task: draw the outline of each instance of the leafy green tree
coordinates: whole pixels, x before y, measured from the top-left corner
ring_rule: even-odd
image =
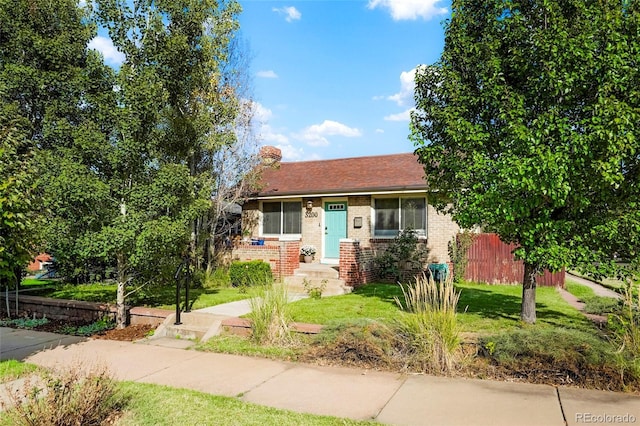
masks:
[[[451,19],[446,23],[445,47],[440,61],[433,65],[422,67],[416,76],[417,109],[412,118],[412,137],[417,147],[416,151],[424,165],[430,186],[444,194],[438,208],[451,213],[462,227],[480,225],[486,230],[497,232],[504,241],[517,243],[521,247],[513,254],[525,262],[521,319],[529,324],[536,321],[535,300],[536,276],[545,268],[554,269],[611,258],[612,236],[624,237],[618,232],[622,214],[638,206],[640,95],[640,2],[552,0],[548,1],[498,1],[454,0]]]
[[[0,110],[0,283],[4,286],[7,297],[9,288],[16,288],[21,278],[22,270],[33,257],[36,249],[38,228],[40,224],[40,217],[36,208],[37,200],[36,186],[37,168],[34,159],[32,141],[26,137],[25,127],[29,124],[18,118],[11,117],[11,112]],[[10,312],[7,298],[7,315]]]
[[[107,28],[115,46],[125,55],[125,60],[117,74],[118,100],[116,124],[118,132],[112,136],[110,144],[117,147],[116,156],[122,155],[113,168],[117,177],[109,186],[119,201],[119,218],[103,229],[99,238],[93,239],[95,250],[116,257],[118,276],[118,311],[123,310],[126,287],[146,265],[175,265],[188,251],[193,265],[200,254],[198,235],[211,202],[213,156],[221,146],[233,143],[237,100],[232,89],[225,82],[221,67],[225,63],[229,41],[236,31],[239,6],[233,1],[222,3],[211,1],[159,1],[134,3],[133,8],[127,2],[96,0],[96,13],[100,24]],[[152,262],[154,253],[164,253],[164,262]]]
[[[69,144],[70,139],[65,131],[77,125],[77,114],[85,81],[82,76],[86,61],[86,45],[93,31],[90,26],[82,24],[87,14],[72,0],[56,0],[48,2],[21,0],[12,1],[0,0],[0,122],[2,134],[1,176],[3,223],[6,227],[1,234],[4,240],[1,249],[5,256],[2,268],[3,275],[18,279],[19,271],[27,264],[37,247],[37,235],[43,224],[43,216],[46,211],[42,203],[42,185],[37,182],[47,170],[40,155],[43,149],[51,147],[55,144]]]

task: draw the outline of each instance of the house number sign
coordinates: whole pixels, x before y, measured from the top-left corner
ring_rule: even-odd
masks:
[[[317,218],[318,216],[318,212],[308,211],[306,211],[305,214],[305,218]]]

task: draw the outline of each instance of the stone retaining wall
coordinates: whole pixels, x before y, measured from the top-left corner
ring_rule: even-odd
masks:
[[[48,298],[37,296],[31,296],[19,294],[18,303],[18,312],[15,311],[15,293],[9,293],[9,299],[10,317],[19,317],[40,318],[45,317],[52,320],[60,320],[72,323],[77,322],[87,323],[99,320],[106,316],[115,321],[116,313],[115,305],[90,302]],[[170,315],[173,311],[152,308],[138,307],[128,308],[128,323],[135,325],[140,324],[147,324],[156,326],[162,323],[166,317]],[[5,293],[0,293],[2,301],[0,305],[0,318],[8,316],[6,310]]]

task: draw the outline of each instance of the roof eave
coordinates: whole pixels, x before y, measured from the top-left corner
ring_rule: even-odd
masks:
[[[298,198],[315,197],[338,197],[351,196],[374,195],[382,195],[398,193],[417,193],[430,192],[425,185],[416,186],[387,187],[383,188],[367,188],[347,189],[338,191],[324,190],[307,191],[303,192],[297,191],[292,191],[284,192],[274,191],[264,192],[257,195],[251,198],[255,200],[276,199],[298,197]]]

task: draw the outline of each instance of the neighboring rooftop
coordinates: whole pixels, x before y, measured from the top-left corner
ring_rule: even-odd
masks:
[[[423,166],[417,161],[417,157],[412,153],[312,161],[279,163],[265,168],[261,180],[264,186],[257,197],[297,195],[341,194],[426,189]]]

